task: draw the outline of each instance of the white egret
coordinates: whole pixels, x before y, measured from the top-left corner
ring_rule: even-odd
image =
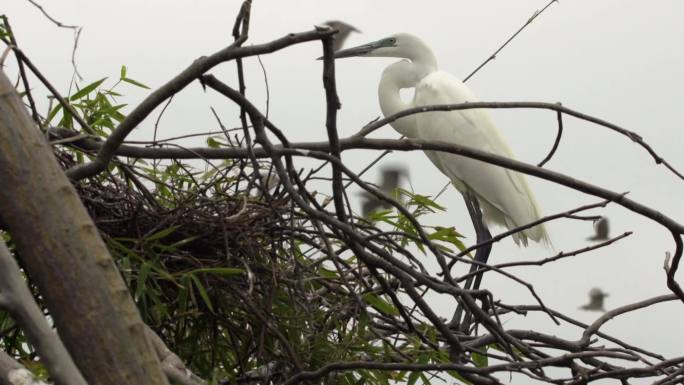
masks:
[[[429,105],[474,102],[478,100],[465,84],[447,72],[438,70],[436,58],[430,48],[418,38],[409,34],[401,33],[357,47],[342,50],[335,53],[335,58],[358,57],[388,57],[405,59],[389,65],[383,72],[378,89],[381,110],[386,117],[412,107]],[[464,195],[478,235],[483,231],[489,236],[487,229],[477,228],[480,214],[487,225],[499,225],[511,229],[540,219],[540,211],[523,174],[476,160],[444,152],[426,151],[426,155],[438,169],[450,179],[455,188]],[[471,109],[444,112],[428,112],[411,115],[390,123],[395,130],[407,137],[436,141],[451,142],[475,148],[513,159],[512,153],[484,109]],[[549,238],[542,224],[512,235],[515,242],[526,246],[530,239],[537,242],[548,243]],[[400,89],[415,88],[413,100],[408,104],[401,99]]]

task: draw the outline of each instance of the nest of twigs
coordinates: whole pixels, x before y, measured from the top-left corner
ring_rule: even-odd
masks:
[[[294,365],[293,356],[309,363],[327,359],[306,345],[310,342],[328,340],[325,336],[359,311],[360,301],[346,290],[337,290],[341,283],[317,259],[320,248],[313,239],[314,227],[291,202],[280,186],[264,186],[270,164],[261,162],[262,171],[253,172],[249,161],[227,161],[206,171],[200,171],[173,159],[161,165],[140,163],[135,165],[118,164],[100,176],[83,181],[77,185],[77,191],[93,219],[135,298],[145,322],[163,336],[169,346],[201,373],[221,368],[243,377],[252,369],[274,362]],[[66,168],[74,163],[73,153],[56,149],[57,157]],[[290,336],[281,329],[288,324],[298,334]]]

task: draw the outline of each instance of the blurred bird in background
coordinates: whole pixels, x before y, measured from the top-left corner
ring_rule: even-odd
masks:
[[[333,37],[333,50],[336,51],[340,50],[351,33],[354,32],[360,33],[361,31],[351,25],[341,21],[337,20],[331,20],[323,23],[323,24],[334,29],[338,31]]]
[[[590,297],[589,303],[580,307],[580,309],[584,310],[593,311],[600,311],[605,312],[604,303],[604,298],[608,296],[608,293],[603,292],[600,288],[592,288],[589,292],[589,299]]]
[[[587,238],[587,240],[594,241],[598,241],[607,240],[609,237],[609,221],[607,217],[603,216],[594,223],[594,229],[596,234],[591,237]]]
[[[405,167],[396,165],[382,168],[380,172],[380,182],[378,186],[381,191],[387,195],[395,199],[398,199],[398,195],[395,190],[400,187],[403,177],[408,178],[408,171]],[[390,206],[385,203],[366,191],[361,194],[363,194],[362,211],[362,215],[366,217],[375,211],[381,208],[389,208]]]

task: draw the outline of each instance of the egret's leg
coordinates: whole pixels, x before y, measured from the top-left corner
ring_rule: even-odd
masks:
[[[476,232],[476,244],[482,243],[491,239],[491,234],[483,220],[482,213],[479,203],[474,193],[467,191],[464,197],[465,198],[465,202]],[[492,245],[488,243],[488,245],[478,248],[475,254],[475,261],[481,263],[486,263],[491,252]],[[479,289],[483,274],[477,274],[476,276],[472,276],[466,280],[465,289]],[[480,266],[476,264],[472,264],[470,269],[470,273],[476,271]]]
[[[474,193],[467,191],[464,195],[464,199],[476,233],[476,244],[486,241],[491,239],[491,234],[483,220],[481,209]],[[464,332],[468,330],[471,318],[470,313],[466,315],[461,323],[461,319],[463,311],[463,306],[459,303],[449,326],[457,327]],[[486,263],[489,257],[491,250],[491,243],[476,250],[475,257],[475,262]],[[469,277],[466,281],[464,288],[467,290],[472,289],[476,290],[479,289],[483,274],[479,274]],[[478,264],[473,264],[470,269],[471,274],[481,266]]]

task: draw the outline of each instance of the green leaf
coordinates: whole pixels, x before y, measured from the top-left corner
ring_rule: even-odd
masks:
[[[57,114],[62,108],[62,106],[61,104],[57,104],[49,113],[46,119],[46,122],[49,123]]]
[[[128,78],[124,77],[120,79],[123,81],[132,84],[138,87],[146,89],[150,89],[151,88],[135,80]]]
[[[336,271],[323,268],[322,267],[319,271],[320,276],[322,277],[334,279],[335,278],[339,278],[339,276],[337,272]]]
[[[197,288],[202,299],[211,312],[213,313],[214,310],[208,295],[204,287],[200,281],[195,275],[191,274],[189,274],[189,276],[192,280]]]
[[[172,249],[176,249],[179,247],[189,243],[201,237],[200,235],[195,235],[197,236],[192,236],[179,241],[174,243],[168,246]]]
[[[454,227],[438,227],[435,232],[428,235],[429,240],[437,240],[450,243],[457,247],[461,252],[467,248],[459,238],[464,237],[456,231]]]
[[[427,378],[423,372],[420,372],[420,377],[424,385],[427,385],[431,384],[430,380]]]
[[[399,315],[398,309],[392,304],[386,301],[379,296],[373,293],[367,293],[362,296],[362,298],[364,301],[376,309],[386,314],[393,315]]]
[[[459,381],[465,384],[471,385],[472,383],[459,374],[457,371],[452,370],[448,370],[447,372],[450,376]]]
[[[144,239],[147,241],[152,241],[160,239],[165,237],[169,235],[179,228],[179,226],[173,226],[168,228],[167,228],[157,232],[153,234],[146,238]]]
[[[427,196],[420,195],[418,194],[414,194],[411,198],[413,202],[421,206],[434,208],[441,211],[445,211],[445,208],[432,200]]]
[[[389,379],[386,371],[375,371],[374,374],[378,382],[384,385],[389,385]]]
[[[368,220],[375,222],[381,221],[386,222],[392,219],[396,219],[396,214],[395,216],[393,210],[389,209],[385,209],[387,210],[381,210],[375,211],[371,213],[367,216]]]
[[[414,372],[411,372],[411,374],[409,374],[409,379],[406,385],[414,385],[418,380],[420,377],[420,372],[416,372],[418,371]]]
[[[178,297],[178,301],[179,307],[180,312],[186,312],[187,308],[188,293],[191,288],[191,283],[189,278],[186,274],[181,280],[181,285],[179,289]]]
[[[77,92],[73,95],[69,97],[69,100],[72,101],[80,99],[86,96],[99,87],[107,78],[105,77],[86,86],[82,88]]]
[[[128,105],[126,104],[119,104],[121,105],[116,105],[104,108],[97,111],[98,114],[103,115],[112,115],[120,109]]]
[[[141,297],[145,290],[145,283],[148,275],[151,270],[152,265],[148,263],[144,263],[140,269],[138,276],[135,293],[135,299],[137,300]]]
[[[208,137],[206,141],[207,145],[211,148],[218,148],[222,146],[222,143],[218,141],[212,137]]]
[[[60,121],[58,125],[65,128],[73,128],[73,118],[71,112],[67,110],[63,111],[62,119]]]
[[[232,276],[241,274],[245,272],[245,269],[235,268],[201,268],[195,269],[188,273],[192,275],[199,273],[207,273],[220,276]]]
[[[121,66],[120,75],[120,79],[122,79],[126,78],[127,67],[124,65]]]
[[[123,95],[118,93],[111,90],[103,90],[102,93],[108,96],[118,97],[122,97]]]
[[[483,368],[488,366],[488,358],[486,355],[477,353],[478,352],[473,352],[471,356],[471,358],[473,362],[477,368]]]

